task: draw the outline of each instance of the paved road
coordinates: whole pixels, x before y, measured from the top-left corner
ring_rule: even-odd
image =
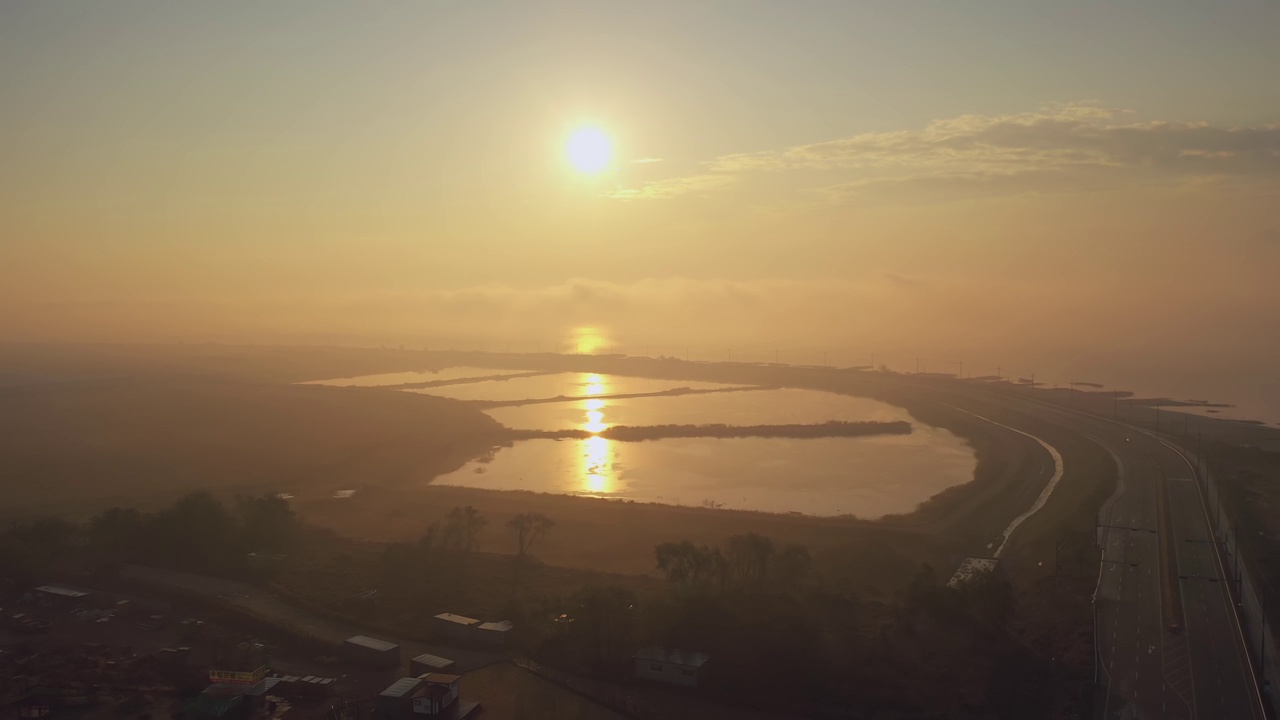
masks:
[[[1194,468],[1178,450],[1148,433],[1105,419],[1001,392],[1005,405],[1090,438],[1112,453],[1121,478],[1116,492],[1099,515],[1103,558],[1095,606],[1104,718],[1157,718],[1207,720],[1263,720],[1265,716],[1233,609],[1228,583],[1215,546]]]

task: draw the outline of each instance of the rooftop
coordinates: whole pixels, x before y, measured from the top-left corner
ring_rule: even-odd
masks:
[[[435,619],[467,626],[475,625],[480,622],[476,619],[446,612],[435,615]]]
[[[386,641],[362,635],[357,635],[349,638],[344,642],[369,648],[383,652],[387,652],[398,649],[399,645]]]
[[[693,668],[699,668],[709,660],[710,656],[704,653],[674,649],[670,650],[653,646],[640,649],[633,658],[654,661]]]
[[[446,658],[426,653],[423,653],[413,658],[412,661],[440,669],[443,669],[454,665],[454,661]]]
[[[383,697],[396,698],[404,697],[419,687],[423,681],[418,678],[405,677],[397,680],[379,694]]]
[[[514,626],[512,622],[504,620],[505,621],[487,622],[479,625],[479,629],[488,631],[503,632],[510,631]]]
[[[57,585],[43,585],[35,588],[36,591],[69,598],[78,598],[85,597],[89,594],[84,591]]]
[[[421,676],[421,680],[429,683],[449,685],[454,683],[461,679],[459,675],[440,673],[428,673]]]

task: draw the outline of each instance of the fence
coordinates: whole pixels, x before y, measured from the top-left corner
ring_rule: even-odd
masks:
[[[1264,577],[1257,571],[1249,554],[1248,545],[1241,546],[1238,527],[1223,510],[1218,483],[1203,459],[1184,452],[1197,463],[1211,526],[1232,582],[1231,588],[1239,608],[1239,614],[1246,645],[1264,702],[1273,716],[1280,716],[1280,700],[1277,696],[1280,680],[1275,639],[1266,615],[1268,595]]]

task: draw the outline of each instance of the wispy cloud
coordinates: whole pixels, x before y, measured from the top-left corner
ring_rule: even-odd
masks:
[[[775,151],[726,155],[705,163],[700,172],[687,177],[663,179],[617,196],[662,198],[724,187],[736,180],[766,174],[795,173],[797,189],[817,189],[833,201],[861,194],[924,191],[933,195],[1079,191],[1117,180],[1171,182],[1212,179],[1280,179],[1280,125],[1256,127],[1222,127],[1192,122],[1120,123],[1123,112],[1090,104],[1050,106],[1035,112],[996,116],[970,115],[935,121],[921,129],[863,134]]]
[[[638,188],[617,190],[607,194],[612,198],[628,200],[633,199],[652,199],[671,198],[679,196],[708,194],[738,181],[738,176],[726,173],[708,173],[698,175],[670,178],[647,183]]]
[[[637,159],[632,161],[633,164],[650,164],[663,162],[665,160],[662,158],[651,157],[649,158],[645,158]]]

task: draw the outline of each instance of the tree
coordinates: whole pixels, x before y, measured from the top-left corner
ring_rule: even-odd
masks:
[[[1002,628],[1013,616],[1016,603],[1015,596],[1011,583],[1002,573],[991,571],[976,574],[959,586],[960,593],[969,612],[977,621]]]
[[[436,546],[437,540],[439,540],[441,535],[439,522],[434,522],[428,527],[426,531],[419,539],[418,543],[420,547],[425,550],[430,550]]]
[[[489,522],[478,510],[471,506],[453,508],[446,517],[443,535],[443,544],[447,547],[468,552],[478,548],[478,535]]]
[[[279,553],[289,550],[295,541],[298,529],[297,519],[287,500],[275,495],[268,494],[260,497],[250,497],[238,496],[236,500],[236,509],[240,519],[242,536],[246,549],[262,553]]]
[[[508,523],[508,527],[514,529],[517,534],[518,550],[517,557],[522,558],[527,556],[534,541],[553,527],[556,523],[541,513],[522,513],[513,517]]]
[[[766,537],[755,533],[749,533],[729,537],[725,555],[734,578],[742,589],[757,589],[765,579],[770,559],[774,553],[773,541]]]
[[[804,580],[808,575],[811,569],[811,559],[808,549],[804,546],[793,544],[787,544],[777,555],[771,566],[773,575],[781,587],[792,588]]]
[[[134,559],[144,551],[148,544],[146,517],[136,509],[113,507],[90,519],[88,533],[92,546],[101,550]]]
[[[658,568],[664,572],[668,581],[689,588],[703,587],[716,579],[722,583],[727,575],[728,563],[719,549],[705,546],[695,546],[690,540],[677,543],[663,543],[655,547],[655,556]]]
[[[202,569],[227,566],[232,558],[240,559],[236,538],[236,521],[229,511],[208,492],[196,492],[184,496],[155,517],[154,525],[158,547],[169,562]]]
[[[629,590],[615,585],[597,585],[583,588],[570,598],[574,617],[570,632],[571,644],[583,665],[594,668],[616,668],[626,664],[634,647],[634,609],[635,597]]]

